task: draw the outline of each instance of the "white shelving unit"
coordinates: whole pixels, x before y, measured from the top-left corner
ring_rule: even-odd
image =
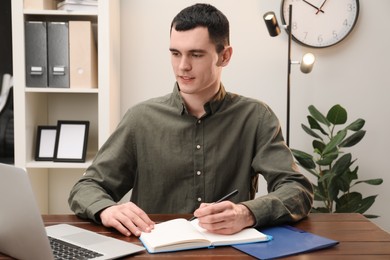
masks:
[[[76,11],[46,10],[34,10],[24,9],[23,0],[12,0],[13,63],[14,81],[14,116],[15,138],[15,166],[25,167],[29,173],[37,200],[43,214],[69,213],[67,199],[70,189],[76,181],[90,164],[93,157],[118,124],[120,117],[119,93],[120,89],[120,0],[98,0],[99,7],[97,13]],[[25,76],[25,50],[24,23],[29,20],[54,20],[58,21],[81,20],[88,20],[97,25],[98,73],[98,87],[91,89],[38,88],[26,87]],[[39,162],[34,160],[37,130],[38,125],[56,125],[58,120],[90,120],[90,125],[87,152],[87,159],[85,163],[77,163]]]

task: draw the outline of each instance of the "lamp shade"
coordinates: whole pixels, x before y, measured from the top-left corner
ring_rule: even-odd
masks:
[[[311,53],[306,53],[302,58],[301,62],[300,69],[303,73],[310,73],[312,70],[315,60],[315,56]]]
[[[274,37],[279,35],[281,31],[279,26],[274,12],[268,12],[263,15],[263,18],[266,25],[268,32],[270,36]]]

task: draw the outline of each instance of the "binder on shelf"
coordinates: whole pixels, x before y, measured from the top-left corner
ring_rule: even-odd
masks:
[[[48,51],[48,87],[61,88],[69,88],[69,35],[68,22],[56,22],[50,21],[47,23]]]
[[[25,42],[26,76],[26,87],[48,87],[47,76],[47,26],[46,22],[40,21],[27,21],[25,24]]]
[[[70,79],[70,88],[97,88],[98,81],[97,78],[97,50],[93,35],[92,25],[91,21],[69,21],[69,57]]]
[[[56,9],[56,1],[52,0],[24,0],[24,9],[28,9],[47,10],[52,10]]]

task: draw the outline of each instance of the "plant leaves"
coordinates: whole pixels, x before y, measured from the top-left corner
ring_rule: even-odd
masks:
[[[328,121],[335,125],[341,125],[346,123],[347,119],[347,111],[341,106],[337,104],[338,105],[334,105],[328,112],[327,117],[326,117]]]
[[[315,138],[317,138],[321,140],[322,140],[322,137],[320,136],[315,132],[305,125],[303,124],[301,124],[302,127],[305,132],[311,136]]]
[[[311,211],[313,213],[331,213],[327,208],[323,207],[315,207],[317,208],[312,208]]]
[[[378,218],[380,216],[376,215],[368,214],[363,214],[363,216],[370,219],[374,218]]]
[[[339,187],[339,179],[337,175],[332,174],[333,176],[333,178],[331,178],[328,187],[328,196],[331,201],[336,200],[339,193],[340,188]]]
[[[311,129],[316,129],[320,131],[321,131],[321,133],[327,136],[329,135],[320,125],[312,116],[307,116],[308,121]]]
[[[383,183],[383,179],[379,178],[375,179],[366,180],[358,181],[354,184],[363,183],[364,183],[372,185],[379,185]]]
[[[318,154],[322,154],[323,149],[325,148],[325,144],[322,142],[317,140],[313,140],[312,145],[315,151],[316,150],[320,153]]]
[[[339,146],[342,147],[350,147],[355,145],[361,141],[365,135],[366,131],[364,130],[360,130],[358,131],[347,138],[342,142],[341,142]]]
[[[361,127],[362,129],[365,123],[365,121],[366,120],[358,118],[360,119],[355,120],[354,122],[347,126],[347,129],[353,131],[357,131],[361,129]]]
[[[350,165],[351,165],[351,161],[352,157],[350,153],[346,153],[348,154],[345,154],[336,161],[332,169],[332,172],[337,175],[340,175],[348,170]]]
[[[353,212],[357,212],[355,210],[358,206],[359,204],[362,200],[362,196],[360,193],[356,192],[350,192],[352,193],[347,193],[341,196],[336,202],[336,211],[334,212],[344,213],[349,212],[349,213]]]
[[[348,184],[348,187],[341,187],[341,191],[345,192],[349,191],[349,190],[351,186],[352,181],[357,179],[358,178],[357,173],[358,169],[358,165],[353,171],[348,170],[343,174],[341,175],[341,179],[342,179],[344,183]]]
[[[334,150],[342,141],[345,137],[347,133],[347,131],[346,130],[342,130],[338,132],[336,136],[334,136],[326,146],[323,151],[323,155],[328,153]]]
[[[293,155],[298,162],[301,166],[307,169],[313,169],[317,166],[316,165],[313,159],[313,156],[302,151],[291,149]]]
[[[331,124],[330,123],[324,115],[313,106],[315,105],[310,105],[308,108],[309,111],[312,117],[318,121],[328,126],[328,128]]]
[[[366,198],[365,198],[359,203],[358,207],[355,212],[363,214],[365,212],[372,206],[376,199],[377,195],[373,195],[375,196],[370,196]]]
[[[316,161],[317,164],[323,166],[330,166],[333,162],[338,156],[338,152],[333,152],[335,153],[331,153],[324,155],[322,159]]]

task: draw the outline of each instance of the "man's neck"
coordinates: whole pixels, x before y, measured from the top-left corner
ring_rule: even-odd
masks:
[[[214,90],[213,92],[207,93],[192,94],[180,93],[186,105],[186,107],[188,111],[188,113],[196,117],[196,118],[200,118],[205,114],[204,105],[208,102],[214,99],[216,95],[219,92],[220,88],[220,84],[219,87]]]

